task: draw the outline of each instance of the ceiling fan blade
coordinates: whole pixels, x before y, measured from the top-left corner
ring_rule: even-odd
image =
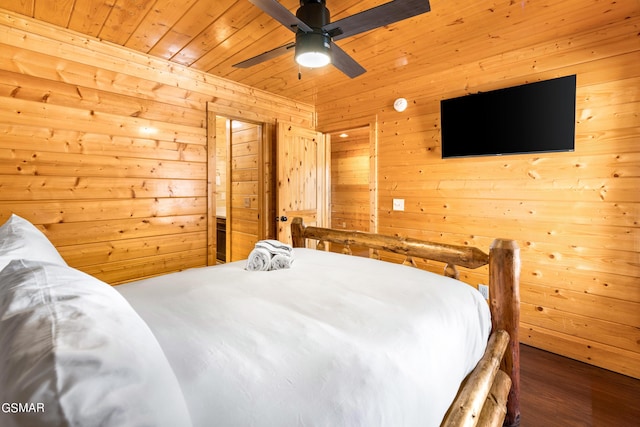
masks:
[[[279,47],[263,53],[254,57],[233,65],[233,67],[240,68],[248,68],[252,66],[272,59],[282,55],[286,53],[295,46],[295,43],[290,43]]]
[[[323,29],[332,35],[333,40],[338,40],[409,18],[430,11],[430,5],[429,0],[395,0],[325,25]]]
[[[354,78],[366,72],[366,70],[343,50],[334,43],[333,42],[331,47],[332,57],[332,64],[341,71],[349,77]]]
[[[306,33],[314,31],[310,27],[278,2],[275,0],[248,0],[253,4],[272,17],[286,27],[295,33],[299,29]]]

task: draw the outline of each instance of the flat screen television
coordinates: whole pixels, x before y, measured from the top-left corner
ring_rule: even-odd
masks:
[[[482,92],[441,101],[442,158],[549,152],[573,151],[575,143],[576,75],[564,77],[486,92]]]

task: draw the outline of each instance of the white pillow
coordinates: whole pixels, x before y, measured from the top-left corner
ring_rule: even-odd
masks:
[[[56,249],[47,238],[44,234],[28,221],[14,214],[0,227],[0,270],[5,266],[13,259],[26,259],[50,262],[62,265],[67,265]]]
[[[146,324],[123,297],[109,285],[70,267],[27,260],[12,260],[0,273],[0,400],[3,406],[0,412],[0,426],[81,426],[85,427],[190,426],[191,422],[179,384],[159,344]]]

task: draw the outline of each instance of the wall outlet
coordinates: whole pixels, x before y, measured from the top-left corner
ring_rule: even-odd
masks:
[[[489,299],[489,288],[488,286],[483,284],[479,284],[478,286],[478,290],[486,301],[487,300]]]
[[[404,199],[393,199],[393,210],[396,211],[404,211]]]

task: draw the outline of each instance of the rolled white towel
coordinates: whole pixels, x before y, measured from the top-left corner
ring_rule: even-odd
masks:
[[[259,244],[268,245],[272,247],[285,249],[289,251],[293,250],[292,246],[288,244],[275,239],[265,239],[257,242],[257,244]]]
[[[251,271],[267,271],[270,269],[271,265],[272,254],[267,250],[263,248],[256,247],[250,252],[245,269]]]
[[[293,250],[292,246],[281,242],[277,240],[270,239],[268,240],[261,240],[256,243],[255,247],[258,247],[266,249],[273,254],[277,254],[290,255]]]
[[[289,255],[279,254],[275,254],[271,259],[270,271],[271,270],[287,269],[290,268],[293,261],[293,257]]]

